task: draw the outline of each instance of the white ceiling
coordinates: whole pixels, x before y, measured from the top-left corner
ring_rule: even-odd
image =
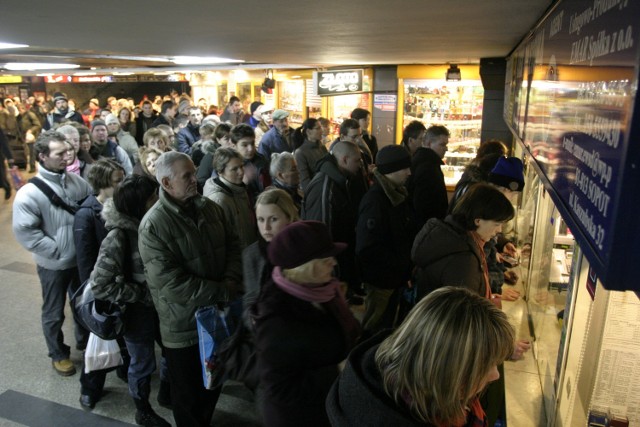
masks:
[[[362,64],[409,64],[478,63],[482,57],[505,57],[528,32],[550,6],[552,0],[350,0],[297,1],[273,0],[243,0],[214,2],[210,0],[136,0],[84,1],[0,0],[0,41],[29,44],[29,48],[0,51],[0,71],[6,62],[68,62],[101,69],[116,68],[168,67],[174,64],[155,60],[179,55],[214,56],[243,60],[248,68],[277,68],[277,64],[294,64],[306,67],[326,67]],[[125,56],[136,56],[139,60],[126,60]]]

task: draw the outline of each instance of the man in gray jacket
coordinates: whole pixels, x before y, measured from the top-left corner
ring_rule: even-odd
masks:
[[[212,201],[197,194],[196,168],[189,155],[173,151],[161,155],[156,162],[156,178],[161,185],[159,199],[143,218],[139,228],[139,248],[149,289],[159,316],[161,336],[168,365],[174,417],[177,426],[209,426],[220,392],[220,387],[215,390],[204,389],[200,359],[195,312],[199,308],[233,299],[241,281],[241,256],[239,239],[233,227],[226,218],[222,209]]]
[[[62,329],[64,318],[64,307],[67,293],[71,296],[80,285],[76,261],[73,233],[74,215],[64,208],[53,204],[49,198],[34,183],[27,183],[17,192],[13,206],[13,231],[17,241],[33,254],[42,288],[43,301],[42,310],[42,325],[46,343],[54,368],[60,375],[69,376],[75,374],[75,367],[69,359],[70,347],[65,344]],[[88,183],[77,175],[65,172],[73,149],[62,134],[54,131],[41,133],[35,144],[35,153],[40,164],[39,171],[36,176],[46,185],[73,211],[92,191]],[[76,321],[75,336],[77,349],[85,349],[88,332]]]

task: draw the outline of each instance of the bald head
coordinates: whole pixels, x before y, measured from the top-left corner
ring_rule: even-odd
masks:
[[[332,147],[332,154],[336,159],[339,169],[344,173],[351,175],[357,174],[361,166],[361,157],[359,149],[354,143],[346,141],[339,141]]]

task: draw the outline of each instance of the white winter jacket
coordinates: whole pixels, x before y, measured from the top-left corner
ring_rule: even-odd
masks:
[[[52,270],[64,270],[76,266],[75,248],[73,236],[73,229],[74,217],[64,209],[54,206],[43,192],[31,183],[27,183],[17,192],[13,205],[13,230],[16,240],[26,249],[31,252],[37,265]],[[37,176],[53,189],[69,206],[79,206],[78,202],[83,200],[93,192],[90,186],[82,177],[72,173],[55,173],[40,167]]]

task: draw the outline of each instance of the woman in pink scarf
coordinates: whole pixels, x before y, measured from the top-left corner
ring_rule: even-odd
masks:
[[[338,366],[355,344],[360,334],[360,325],[350,312],[340,288],[340,283],[332,276],[336,262],[334,256],[346,249],[346,244],[332,242],[329,232],[325,224],[315,221],[299,221],[289,225],[273,238],[268,249],[268,256],[274,268],[271,280],[265,284],[256,307],[256,341],[260,387],[263,392],[261,407],[265,426],[329,426],[324,403],[331,385],[338,375]]]

